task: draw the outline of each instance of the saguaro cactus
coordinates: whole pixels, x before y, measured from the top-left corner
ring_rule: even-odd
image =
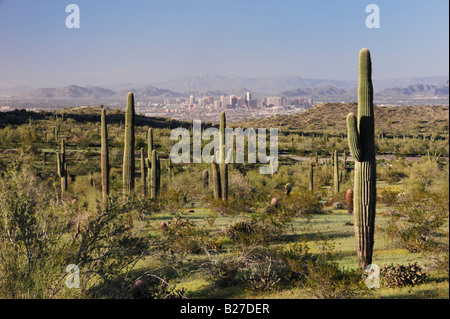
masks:
[[[102,192],[103,200],[105,200],[109,194],[109,169],[110,171],[109,162],[108,137],[108,134],[106,120],[106,111],[107,110],[103,109],[101,115],[101,164],[102,186]]]
[[[123,166],[123,194],[125,195],[129,194],[134,190],[135,168],[135,157],[134,148],[135,140],[134,119],[135,115],[134,104],[134,96],[132,92],[128,93],[126,114],[125,121],[124,153]]]
[[[219,145],[220,149],[219,151],[220,155],[220,162],[219,164],[220,172],[221,197],[225,202],[228,198],[228,165],[226,162],[226,148],[225,141],[226,141],[225,137],[226,119],[225,112],[221,112],[220,127],[220,141]]]
[[[151,128],[149,128],[148,133],[147,140],[148,138],[148,157],[151,162],[151,160],[152,152],[154,148],[153,141],[153,129]]]
[[[208,188],[209,184],[209,172],[208,170],[204,170],[202,174],[203,182],[203,184],[204,188]]]
[[[214,198],[217,200],[221,198],[221,189],[220,174],[219,167],[215,160],[215,155],[211,156],[212,173],[214,190]]]
[[[335,193],[339,193],[340,189],[339,180],[339,168],[337,151],[335,149],[333,158],[334,160],[334,191]]]
[[[140,150],[140,164],[141,176],[141,180],[143,196],[146,197],[147,195],[147,182],[145,160],[144,154],[144,150],[142,147]]]
[[[309,169],[309,191],[313,191],[314,189],[314,165],[311,161]]]
[[[156,199],[157,198],[159,194],[160,184],[160,161],[158,156],[155,149],[154,151],[153,149],[151,156],[151,163],[149,160],[149,165],[151,166],[150,171],[149,179],[150,183],[150,195],[152,199]]]
[[[57,173],[60,179],[61,183],[61,199],[63,200],[65,192],[66,192],[68,187],[67,172],[67,166],[65,148],[65,141],[66,140],[62,139],[61,144],[61,149],[60,153],[57,153]]]
[[[358,111],[357,117],[352,113],[348,114],[347,118],[348,136],[348,141],[351,153],[355,160],[353,205],[355,220],[355,233],[356,245],[360,269],[365,269],[372,261],[374,238],[376,191],[376,173],[374,129],[373,87],[371,77],[371,59],[369,50],[361,49],[359,57]]]

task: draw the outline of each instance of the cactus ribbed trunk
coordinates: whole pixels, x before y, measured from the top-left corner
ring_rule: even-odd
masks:
[[[355,219],[355,235],[357,252],[359,260],[359,269],[365,269],[372,261],[374,239],[375,217],[376,191],[376,166],[375,157],[374,124],[373,91],[371,76],[371,63],[370,52],[366,49],[361,49],[359,59],[358,109],[358,117],[351,113],[347,116],[348,140],[351,153],[355,160],[353,207]]]
[[[109,162],[108,137],[108,134],[106,120],[106,110],[103,108],[101,116],[101,164],[102,186],[102,195],[104,202],[109,194],[109,169],[110,171]]]
[[[150,195],[152,199],[156,199],[157,198],[159,194],[160,182],[160,163],[156,150],[153,150],[151,156],[151,162],[149,159],[149,165],[151,166],[149,179],[150,183]]]
[[[312,163],[310,163],[309,172],[309,191],[313,191],[314,189],[314,164]]]
[[[334,191],[335,193],[339,193],[340,189],[339,178],[339,168],[337,151],[335,149],[334,154]]]
[[[64,198],[64,194],[66,193],[68,187],[67,170],[67,166],[65,148],[65,141],[63,138],[61,141],[61,149],[60,153],[57,153],[57,172],[60,179],[61,187],[61,200],[62,202]]]
[[[225,141],[226,143],[225,135],[226,121],[225,112],[222,112],[220,122],[220,141],[219,145],[220,149],[219,151],[220,155],[219,170],[220,179],[221,197],[224,201],[228,200],[228,165],[226,162],[226,148]]]
[[[221,198],[221,190],[220,173],[218,164],[215,161],[215,157],[214,154],[211,158],[212,172],[213,181],[214,191],[214,198],[217,200]]]
[[[148,157],[151,162],[152,152],[154,148],[153,141],[153,129],[151,128],[149,128],[148,133]]]
[[[143,196],[146,197],[147,195],[147,185],[146,170],[144,153],[144,149],[142,147],[140,150],[140,164],[141,176],[141,180]]]
[[[204,188],[208,188],[209,186],[209,172],[208,170],[204,170],[202,174],[203,184]]]
[[[344,150],[343,155],[343,170],[346,171],[346,153]]]
[[[134,189],[135,171],[135,155],[134,148],[135,140],[134,119],[135,115],[134,104],[134,96],[132,92],[128,93],[126,114],[125,119],[125,127],[124,148],[123,171],[123,194],[127,195],[132,193]]]

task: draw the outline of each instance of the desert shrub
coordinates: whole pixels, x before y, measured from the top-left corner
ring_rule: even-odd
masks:
[[[282,253],[286,264],[289,269],[288,280],[302,280],[306,278],[309,274],[308,270],[309,266],[314,264],[317,260],[317,256],[311,253],[309,247],[307,243],[299,242],[295,242],[297,243],[292,243],[283,249]]]
[[[448,198],[444,198],[435,194],[421,193],[411,198],[408,197],[396,210],[390,212],[389,221],[386,226],[380,228],[387,236],[391,240],[399,247],[407,249],[411,252],[426,252],[434,249],[441,244],[442,233],[441,229],[448,217]]]
[[[431,270],[437,272],[438,274],[442,274],[448,278],[449,274],[449,234],[447,230],[446,236],[446,240],[442,243],[427,253],[427,267]]]
[[[58,205],[52,193],[30,168],[25,166],[19,169],[15,168],[9,169],[5,178],[0,179],[0,257],[0,291],[3,296],[10,298],[49,298],[75,296],[92,297],[114,297],[122,288],[122,283],[127,276],[127,272],[138,259],[142,257],[148,247],[146,238],[134,236],[131,231],[130,215],[134,208],[132,202],[121,203],[113,196],[103,205],[99,204],[95,212],[87,212],[81,207],[72,204]],[[80,281],[80,289],[66,289],[65,280],[68,275],[65,269],[68,264],[76,264],[83,275]]]
[[[378,190],[377,193],[377,202],[382,203],[390,207],[393,207],[397,205],[399,192],[384,188],[385,189]]]
[[[392,265],[382,265],[380,269],[380,281],[381,285],[385,286],[390,288],[395,287],[414,286],[425,282],[428,276],[425,272],[421,266],[415,262],[413,263],[408,263],[407,265],[397,264],[397,266]]]
[[[260,291],[270,291],[278,288],[280,285],[283,279],[285,279],[289,271],[289,269],[286,264],[281,255],[276,251],[264,248],[260,248],[256,247],[249,251],[244,261],[243,279],[249,290]]]
[[[204,273],[209,280],[213,281],[216,286],[220,288],[224,288],[235,284],[238,282],[237,277],[242,267],[242,263],[240,259],[234,255],[218,254],[208,254],[208,262],[204,264],[202,269]]]
[[[279,239],[281,234],[281,229],[272,223],[254,218],[251,219],[245,218],[244,219],[235,221],[228,225],[223,231],[224,235],[231,239],[234,243],[240,243],[245,245],[256,244],[273,241]]]
[[[307,191],[300,191],[284,197],[280,201],[280,210],[284,212],[284,214],[294,217],[309,217],[314,214],[320,214],[324,213],[322,205],[319,200],[320,198],[311,192]]]
[[[308,267],[308,275],[304,283],[305,289],[313,296],[320,299],[359,299],[368,296],[369,292],[362,279],[362,274],[358,271],[343,269],[342,270],[336,262],[318,262],[316,263],[310,263]]]
[[[161,278],[151,274],[145,273],[133,282],[131,294],[134,299],[183,299],[187,289],[177,289],[172,286],[165,280]]]
[[[170,251],[174,253],[185,253],[198,254],[203,253],[205,248],[210,239],[208,235],[209,231],[205,228],[199,226],[187,218],[185,219],[178,216],[174,216],[171,221],[167,222],[167,230],[162,235],[162,240],[165,241],[165,245],[161,249]]]
[[[45,298],[49,296],[49,290],[57,277],[57,270],[58,264],[63,263],[61,251],[54,249],[58,247],[58,239],[69,231],[71,214],[66,214],[55,204],[55,199],[50,196],[47,188],[36,176],[31,167],[10,167],[4,177],[0,180],[0,294],[5,298]]]

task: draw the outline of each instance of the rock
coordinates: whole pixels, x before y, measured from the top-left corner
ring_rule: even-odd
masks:
[[[270,203],[271,206],[278,207],[278,198],[275,197],[274,199],[273,197]]]

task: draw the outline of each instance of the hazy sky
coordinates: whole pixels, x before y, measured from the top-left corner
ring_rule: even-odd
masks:
[[[357,61],[359,49],[366,47],[371,50],[374,70],[373,75],[375,79],[444,75],[449,74],[449,2],[445,0],[369,0],[328,0],[307,1],[293,0],[116,0],[0,0],[0,87],[27,85],[38,87],[64,86],[69,84],[106,86],[125,82],[148,83],[193,75],[212,74],[257,77],[296,75],[309,78],[334,79],[357,79]],[[373,2],[380,7],[380,29],[367,29],[365,7]],[[80,9],[80,29],[66,29],[66,6],[71,3],[77,4]]]

